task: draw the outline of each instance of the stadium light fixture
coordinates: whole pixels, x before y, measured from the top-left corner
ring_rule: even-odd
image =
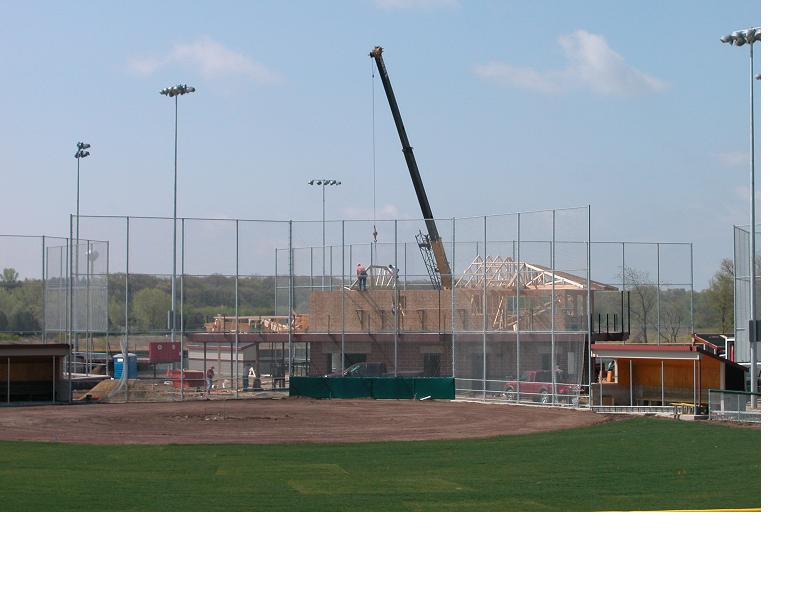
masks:
[[[757,382],[759,378],[757,370],[758,364],[758,322],[756,318],[757,311],[756,268],[756,227],[755,178],[755,161],[754,154],[755,150],[754,135],[754,88],[753,47],[755,43],[761,41],[761,30],[760,26],[732,32],[721,37],[720,41],[726,44],[740,46],[747,44],[749,48],[749,86],[750,108],[750,251],[750,315],[749,321],[750,365],[750,392],[757,392]]]
[[[323,256],[322,260],[323,266],[323,288],[325,288],[326,268],[325,262],[326,244],[326,230],[325,201],[325,188],[329,186],[336,186],[341,185],[341,181],[330,179],[312,179],[307,184],[311,186],[317,185],[322,187],[322,240]]]
[[[171,284],[171,307],[169,317],[170,337],[170,341],[175,341],[176,288],[177,244],[177,155],[178,133],[178,97],[187,94],[197,91],[194,87],[184,83],[161,89],[159,93],[167,97],[175,97],[175,116],[174,139],[174,175],[173,198],[173,254]]]

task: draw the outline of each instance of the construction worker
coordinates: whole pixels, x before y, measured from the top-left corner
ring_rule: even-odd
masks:
[[[213,386],[213,380],[215,375],[213,366],[206,371],[206,390],[207,394],[210,394]]]
[[[356,269],[357,278],[358,284],[358,289],[365,292],[367,283],[367,275],[366,268],[360,263],[358,263]]]
[[[394,282],[396,283],[399,277],[399,268],[395,266],[394,267],[391,263],[387,266],[391,274],[391,278],[390,283]]]

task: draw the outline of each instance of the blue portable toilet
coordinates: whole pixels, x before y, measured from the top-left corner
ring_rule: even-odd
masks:
[[[128,353],[128,379],[134,379],[138,378],[138,368],[137,355],[134,353]],[[120,353],[113,356],[114,364],[114,379],[122,379],[123,375],[124,362],[124,355]]]

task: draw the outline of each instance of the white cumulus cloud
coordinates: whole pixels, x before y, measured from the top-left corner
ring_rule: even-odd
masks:
[[[749,154],[745,152],[731,151],[729,152],[721,152],[716,154],[715,156],[721,165],[727,167],[736,167],[748,164],[749,162]]]
[[[203,78],[210,79],[232,76],[243,77],[261,83],[271,84],[280,82],[282,78],[280,74],[268,68],[251,58],[228,48],[215,40],[205,37],[189,43],[175,43],[165,55],[129,59],[129,66],[133,71],[141,75],[148,75],[170,66],[178,66],[195,71]]]
[[[379,8],[384,10],[405,9],[424,9],[447,8],[454,8],[460,6],[460,0],[374,0],[375,5]]]
[[[587,89],[600,95],[632,95],[661,92],[668,87],[666,83],[627,64],[624,58],[610,47],[604,37],[582,30],[561,36],[558,40],[568,64],[562,69],[550,71],[540,71],[532,67],[511,65],[500,62],[490,62],[475,66],[473,71],[479,78],[496,83],[548,94],[562,93],[575,89]]]

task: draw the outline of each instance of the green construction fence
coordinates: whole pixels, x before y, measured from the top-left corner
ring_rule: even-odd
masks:
[[[290,396],[303,396],[313,398],[365,398],[388,399],[408,399],[428,397],[435,399],[455,399],[455,380],[451,377],[307,377],[295,376],[290,378],[289,389]]]

